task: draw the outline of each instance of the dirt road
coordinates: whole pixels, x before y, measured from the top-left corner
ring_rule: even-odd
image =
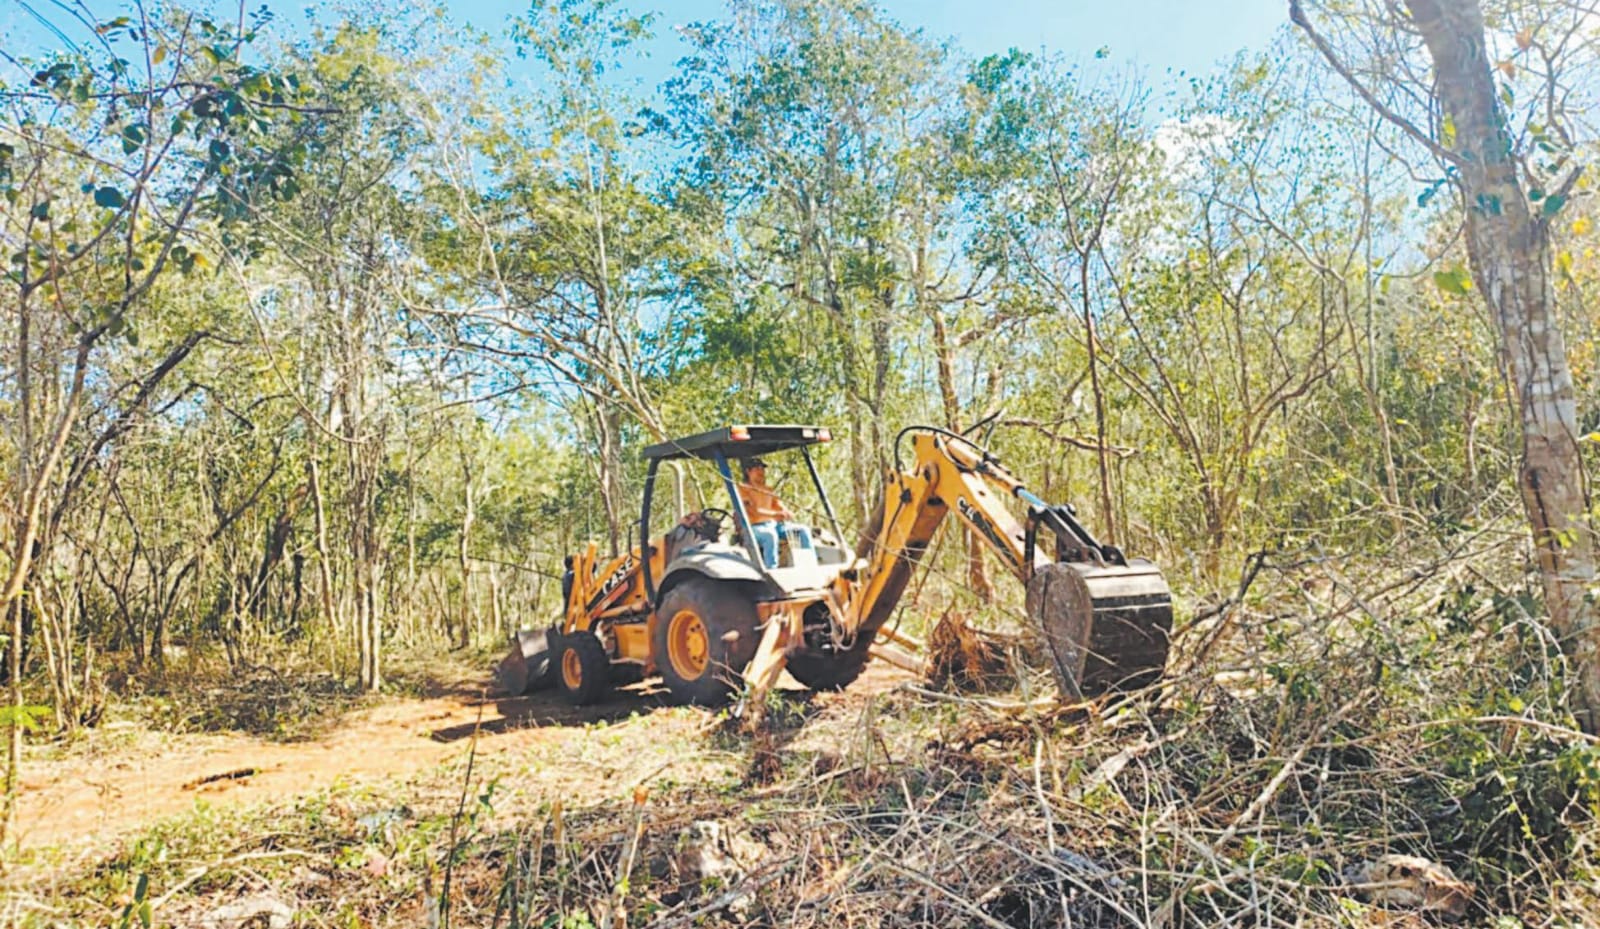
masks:
[[[617,692],[599,706],[572,709],[551,692],[520,698],[482,698],[484,681],[465,681],[454,692],[426,699],[398,698],[344,716],[318,741],[284,743],[238,734],[167,734],[113,727],[93,732],[88,743],[57,758],[31,758],[24,767],[16,837],[24,847],[101,845],[116,836],[203,803],[223,809],[284,801],[341,784],[376,782],[423,773],[466,755],[476,739],[479,760],[522,763],[534,792],[550,799],[572,790],[588,797],[597,783],[621,783],[670,766],[679,779],[705,775],[729,762],[703,750],[703,736],[716,714],[696,708],[667,706],[663,692],[636,688]],[[841,712],[909,677],[904,671],[876,664],[845,693],[818,695],[819,702]]]
[[[583,736],[585,723],[652,712],[652,725],[666,729],[693,728],[697,721],[677,710],[653,713],[663,705],[657,697],[626,691],[598,706],[579,710],[567,707],[550,695],[495,700],[457,694],[425,699],[398,699],[345,716],[322,740],[286,744],[235,734],[96,733],[90,745],[59,759],[31,760],[24,769],[16,835],[24,846],[66,845],[89,840],[98,841],[157,819],[184,812],[199,802],[225,807],[271,802],[313,792],[341,783],[375,781],[435,767],[469,751],[476,730],[479,756],[531,750]]]

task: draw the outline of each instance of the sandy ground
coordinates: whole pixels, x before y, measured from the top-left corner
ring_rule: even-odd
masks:
[[[437,766],[469,752],[476,731],[479,756],[527,750],[574,737],[586,722],[651,711],[662,704],[659,698],[624,690],[602,705],[579,709],[567,707],[551,694],[511,699],[450,695],[427,699],[400,699],[347,715],[322,740],[284,744],[237,734],[147,736],[134,740],[115,740],[59,760],[37,760],[25,765],[15,837],[25,846],[59,845],[106,838],[151,821],[186,811],[199,802],[222,807],[256,804],[294,797],[342,783],[379,780]]]
[[[25,847],[96,845],[156,820],[182,813],[201,803],[223,809],[283,801],[341,784],[382,781],[428,770],[465,756],[475,743],[480,758],[516,753],[557,756],[578,752],[590,732],[585,724],[643,716],[637,724],[624,726],[612,737],[644,747],[679,736],[690,738],[714,718],[708,711],[667,707],[662,694],[636,688],[617,692],[605,704],[572,709],[551,692],[516,698],[480,698],[482,681],[465,682],[458,692],[428,699],[400,698],[344,716],[321,740],[286,744],[238,734],[164,735],[153,733],[105,733],[87,748],[59,759],[32,759],[24,768],[15,838]],[[859,699],[907,678],[904,672],[876,664],[847,694],[827,695],[828,699]],[[552,792],[561,790],[559,781],[573,773],[553,764],[539,777]]]

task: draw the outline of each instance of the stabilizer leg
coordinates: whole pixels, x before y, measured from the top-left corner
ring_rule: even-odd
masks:
[[[789,617],[782,613],[775,613],[767,618],[756,652],[747,666],[743,675],[745,687],[742,703],[749,714],[749,725],[758,725],[764,715],[766,696],[775,685],[786,663],[787,656]]]

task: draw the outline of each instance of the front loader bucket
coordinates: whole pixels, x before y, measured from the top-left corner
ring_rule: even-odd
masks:
[[[543,688],[550,683],[552,630],[519,630],[508,654],[495,668],[494,675],[496,680],[509,696],[517,696]]]
[[[1143,559],[1131,559],[1126,566],[1066,562],[1051,564],[1037,570],[1026,586],[1026,605],[1029,616],[1040,625],[1051,654],[1062,697],[1070,699],[1097,696],[1112,690],[1133,690],[1156,682],[1165,670],[1173,617],[1170,589],[1155,564]]]

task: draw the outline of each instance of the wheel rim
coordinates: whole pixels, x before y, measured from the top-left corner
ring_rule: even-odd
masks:
[[[668,657],[677,673],[686,680],[696,680],[704,674],[710,660],[710,640],[704,624],[700,617],[691,610],[685,609],[675,614],[670,620],[668,628]]]
[[[582,683],[582,665],[581,658],[575,649],[570,648],[564,651],[562,658],[562,674],[564,683],[569,690],[576,690],[580,688]]]

